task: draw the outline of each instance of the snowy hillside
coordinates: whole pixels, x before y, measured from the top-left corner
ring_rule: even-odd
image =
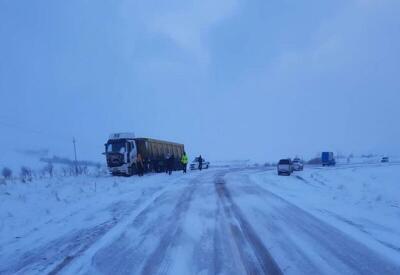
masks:
[[[2,173],[3,169],[7,169],[11,171],[11,177],[15,180],[22,180],[22,169],[26,169],[29,170],[33,179],[42,178],[49,175],[49,167],[51,167],[51,174],[55,176],[65,176],[74,174],[76,167],[75,162],[71,158],[54,155],[47,149],[35,150],[13,150],[9,149],[3,151],[0,155],[0,173]],[[99,162],[78,160],[79,173],[90,174],[104,174],[105,171],[104,162]],[[3,175],[1,175],[0,180],[2,180]]]

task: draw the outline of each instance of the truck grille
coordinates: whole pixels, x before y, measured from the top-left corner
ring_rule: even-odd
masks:
[[[123,155],[118,153],[114,153],[112,154],[108,154],[107,157],[107,163],[108,167],[116,167],[120,166],[124,163],[123,160]]]

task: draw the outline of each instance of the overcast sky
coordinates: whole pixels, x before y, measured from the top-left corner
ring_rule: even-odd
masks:
[[[54,154],[72,157],[72,136],[77,138],[79,158],[101,160],[104,143],[111,132],[135,132],[137,136],[164,139],[184,143],[191,156],[201,153],[211,160],[243,159],[268,160],[297,155],[310,157],[323,150],[348,153],[369,153],[400,154],[400,13],[400,0],[339,0],[331,1],[309,0],[304,1],[274,0],[201,0],[138,1],[118,0],[71,0],[67,1],[45,0],[0,0],[0,126],[2,147],[9,150],[49,148]]]

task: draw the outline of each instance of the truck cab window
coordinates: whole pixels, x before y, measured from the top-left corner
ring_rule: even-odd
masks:
[[[107,152],[112,153],[125,153],[125,143],[109,143],[107,146]]]

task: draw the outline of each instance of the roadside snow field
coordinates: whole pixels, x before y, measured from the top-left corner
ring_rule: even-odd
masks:
[[[338,167],[323,168],[319,167],[306,167],[304,171],[295,173],[290,177],[276,177],[276,171],[256,173],[250,175],[251,179],[264,188],[306,210],[321,219],[329,223],[389,257],[400,264],[400,164],[372,164],[370,165],[353,165]]]

